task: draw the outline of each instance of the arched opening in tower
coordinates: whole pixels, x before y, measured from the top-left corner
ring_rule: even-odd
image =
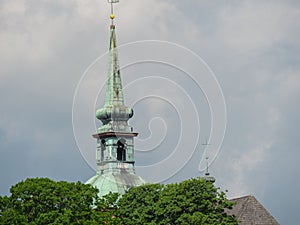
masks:
[[[105,159],[105,154],[106,146],[106,142],[103,138],[101,141],[101,161],[104,161]]]
[[[126,147],[125,149],[126,144],[126,140],[122,139],[120,139],[119,141],[118,139],[117,146],[117,160],[120,161],[126,161]]]

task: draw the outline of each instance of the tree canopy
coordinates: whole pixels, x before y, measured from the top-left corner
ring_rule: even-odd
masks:
[[[81,224],[97,225],[95,224],[122,225],[164,225],[168,224],[177,225],[199,225],[204,224],[221,225],[233,225],[237,224],[236,218],[225,213],[226,209],[230,209],[234,204],[227,200],[224,192],[222,192],[211,183],[199,178],[187,180],[180,183],[170,184],[166,185],[162,184],[150,184],[132,188],[125,195],[121,196],[115,193],[111,193],[101,198],[97,197],[98,190],[90,185],[86,185],[79,182],[75,183],[71,183],[63,181],[57,182],[51,180],[47,178],[30,178],[11,187],[10,191],[12,195],[0,197],[0,224],[32,225]]]
[[[33,225],[64,224],[119,224],[118,219],[113,216],[113,211],[110,210],[110,206],[116,202],[118,195],[115,194],[107,196],[107,198],[99,199],[97,195],[98,191],[97,189],[89,185],[85,185],[79,182],[75,183],[71,183],[63,181],[57,182],[51,180],[47,178],[31,178],[17,184],[10,189],[11,195],[10,197],[5,196],[0,198],[0,224],[29,224]]]
[[[117,215],[121,218],[124,224],[129,225],[133,224],[137,225],[141,224],[154,225],[178,224],[183,225],[188,225],[211,224],[216,225],[225,224],[232,225],[237,224],[236,218],[234,216],[225,214],[225,210],[232,208],[233,203],[227,200],[224,192],[222,192],[211,183],[203,179],[198,178],[184,181],[180,183],[164,185],[162,184],[150,184],[130,189],[128,193],[121,198],[118,204],[119,207]]]

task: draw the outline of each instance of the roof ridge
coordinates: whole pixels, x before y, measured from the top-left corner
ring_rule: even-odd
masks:
[[[245,196],[236,197],[231,199],[229,200],[231,201],[235,201],[233,200],[241,199],[245,198],[254,197],[253,195],[247,195]]]

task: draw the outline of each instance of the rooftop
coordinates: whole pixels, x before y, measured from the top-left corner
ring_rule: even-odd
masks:
[[[236,202],[236,205],[234,205],[233,209],[227,213],[232,214],[236,216],[239,223],[239,224],[244,225],[279,225],[279,224],[275,219],[254,196],[248,195],[250,196],[246,196],[233,199],[230,201]]]

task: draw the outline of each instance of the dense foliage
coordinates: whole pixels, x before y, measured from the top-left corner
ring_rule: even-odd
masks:
[[[232,225],[237,224],[236,217],[225,214],[225,209],[230,209],[233,203],[228,201],[224,193],[215,188],[211,182],[207,182],[202,178],[188,180],[177,184],[167,184],[169,185],[155,184],[145,185],[137,188],[133,188],[125,195],[121,198],[118,204],[119,208],[118,212],[118,216],[122,219],[124,224],[129,225],[133,224],[137,225],[141,224],[156,225],[177,224],[186,225],[213,224],[217,225],[224,224],[228,224]]]
[[[98,190],[89,185],[85,185],[79,182],[75,183],[69,183],[64,181],[56,182],[46,178],[35,178],[33,179],[28,179],[17,184],[10,189],[11,195],[10,197],[0,197],[0,224],[28,224],[32,225],[55,224],[105,224],[120,224],[118,219],[113,216],[113,211],[109,209],[113,203],[117,201],[118,195],[110,195],[103,199],[99,199],[97,195]]]
[[[87,224],[92,225],[101,224],[116,225],[120,224],[131,225],[147,224],[156,225],[165,225],[170,224],[175,225],[224,224],[233,225],[237,224],[235,217],[226,214],[225,210],[232,207],[232,203],[227,200],[224,193],[215,188],[213,184],[202,179],[192,179],[176,184],[150,184],[130,189],[128,193],[119,198],[118,194],[110,194],[101,199],[97,195],[98,190],[91,186],[80,183],[56,182],[46,178],[31,178],[17,184],[10,189],[12,195],[0,197],[0,224],[28,224],[32,225],[57,224]]]

